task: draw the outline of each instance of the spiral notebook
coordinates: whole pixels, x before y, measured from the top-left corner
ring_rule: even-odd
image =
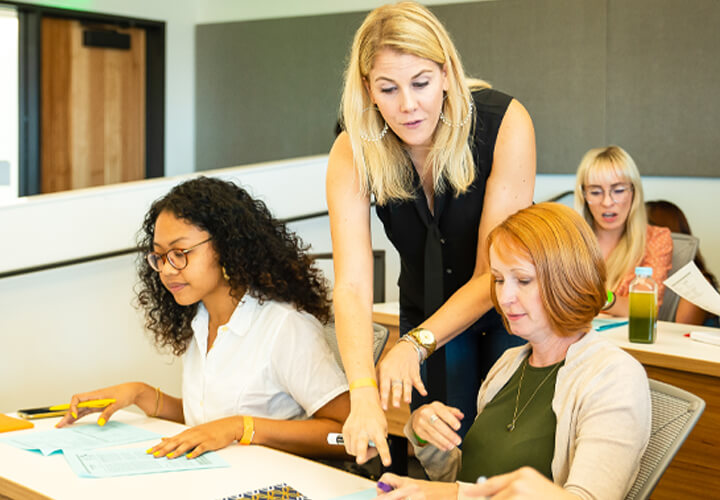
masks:
[[[222,500],[238,500],[242,499],[261,500],[310,500],[309,498],[285,483],[279,483],[281,484],[274,485],[264,488],[252,490],[234,495],[223,497]]]

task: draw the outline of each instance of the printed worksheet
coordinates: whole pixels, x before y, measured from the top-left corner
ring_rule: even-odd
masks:
[[[149,431],[121,422],[110,421],[102,427],[94,423],[76,424],[66,428],[34,432],[0,439],[1,442],[23,449],[33,451],[38,451],[46,456],[58,451],[67,452],[71,450],[86,450],[134,443],[154,439],[160,439],[160,435],[154,432]]]
[[[192,459],[181,457],[170,459],[164,457],[157,458],[140,448],[125,448],[119,449],[65,452],[64,457],[72,469],[81,478],[100,478],[183,471],[228,467],[230,465],[216,453],[209,452]]]
[[[693,261],[690,262],[681,268],[665,280],[664,284],[672,290],[678,295],[699,307],[715,314],[720,315],[720,294],[716,291],[699,270]]]

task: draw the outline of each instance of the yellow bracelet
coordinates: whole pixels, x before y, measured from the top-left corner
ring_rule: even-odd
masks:
[[[378,388],[377,383],[375,379],[371,377],[366,377],[364,378],[360,378],[355,380],[349,384],[349,390],[351,391],[358,388],[369,387],[373,387]]]
[[[255,431],[254,428],[254,421],[253,417],[244,414],[243,419],[243,434],[238,444],[245,445],[250,445],[253,440]]]

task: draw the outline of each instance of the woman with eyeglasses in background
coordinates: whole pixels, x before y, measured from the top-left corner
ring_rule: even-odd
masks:
[[[281,223],[273,219],[267,207],[232,182],[202,177],[179,184],[150,207],[139,235],[139,247],[146,252],[139,264],[138,304],[145,310],[146,326],[153,334],[158,348],[168,348],[183,359],[182,398],[173,397],[145,383],[132,382],[72,396],[69,413],[56,425],[61,428],[92,412],[101,412],[97,424],[104,425],[116,410],[135,404],[150,416],[187,424],[191,428],[148,449],[157,457],[176,458],[185,455],[192,459],[207,451],[223,448],[238,440],[239,444],[259,444],[306,456],[319,457],[344,456],[343,447],[327,445],[327,433],[340,432],[350,409],[347,382],[324,338],[322,324],[328,320],[331,311],[325,282],[296,236]],[[104,409],[78,408],[81,401],[112,398],[117,401]]]
[[[575,193],[575,207],[580,211],[595,233],[607,267],[607,289],[614,293],[604,312],[617,316],[628,316],[629,286],[634,277],[636,266],[653,268],[653,278],[658,286],[658,308],[662,302],[665,287],[663,283],[672,265],[672,241],[669,229],[647,224],[641,179],[636,164],[628,153],[617,146],[590,149],[582,159],[577,171]]]

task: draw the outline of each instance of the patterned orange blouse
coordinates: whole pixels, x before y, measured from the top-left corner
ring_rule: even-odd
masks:
[[[670,231],[668,228],[649,225],[647,227],[645,252],[639,266],[646,267],[651,267],[653,270],[653,280],[658,284],[658,308],[662,303],[665,287],[663,283],[667,276],[672,264],[672,257],[673,245]],[[627,296],[629,293],[629,286],[635,275],[634,270],[626,274],[615,291],[618,296]]]

